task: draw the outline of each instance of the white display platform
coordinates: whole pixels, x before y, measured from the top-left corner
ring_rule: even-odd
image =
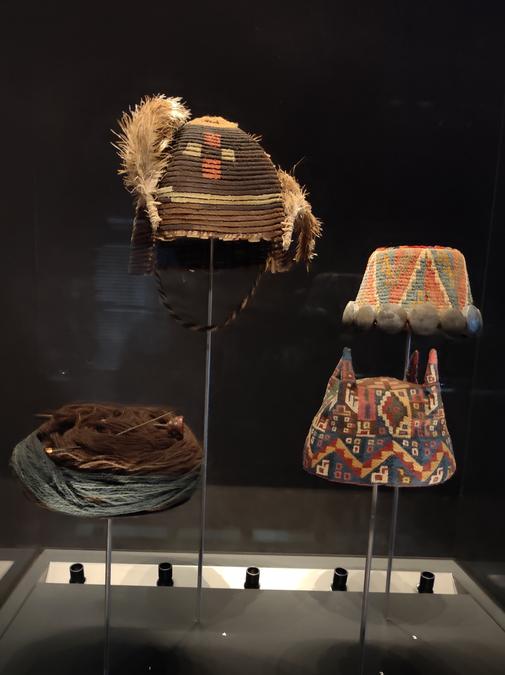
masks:
[[[334,570],[311,568],[260,567],[260,586],[262,590],[329,591],[331,586]],[[126,563],[112,563],[111,585],[120,586],[155,586],[158,576],[157,564]],[[203,566],[203,584],[205,588],[236,589],[243,588],[246,572],[246,566]],[[422,568],[418,571],[406,570],[393,570],[391,588],[392,593],[417,593],[417,586]],[[57,561],[52,560],[40,581],[64,584],[69,583],[69,567],[74,562],[84,562],[79,560]],[[196,565],[173,564],[174,586],[190,588],[197,586],[197,569]],[[456,595],[458,593],[452,572],[436,572],[434,592],[438,594]],[[103,585],[105,578],[105,563],[85,562],[86,583]],[[347,591],[352,592],[363,592],[364,571],[359,569],[348,569]],[[371,592],[385,592],[386,572],[382,570],[373,570],[371,576]]]

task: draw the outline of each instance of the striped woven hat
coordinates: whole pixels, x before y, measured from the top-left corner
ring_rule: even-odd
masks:
[[[157,242],[171,242],[179,238],[212,239],[228,242],[268,243],[266,268],[272,272],[286,271],[295,262],[309,262],[314,256],[315,238],[320,235],[320,223],[313,215],[305,193],[293,176],[275,168],[271,160],[254,137],[241,130],[238,125],[223,118],[206,116],[189,121],[190,113],[179,98],[170,98],[161,95],[147,98],[121,118],[117,147],[122,162],[120,172],[124,177],[126,187],[135,195],[136,215],[132,235],[130,271],[134,273],[150,273],[155,266],[154,248]]]
[[[439,330],[456,335],[472,335],[478,333],[482,326],[482,318],[479,310],[474,306],[464,256],[454,248],[438,246],[400,246],[376,249],[369,259],[356,300],[348,303],[343,314],[343,323],[347,325],[353,324],[365,330],[375,325],[387,332],[395,333],[407,328],[420,335],[430,335]]]

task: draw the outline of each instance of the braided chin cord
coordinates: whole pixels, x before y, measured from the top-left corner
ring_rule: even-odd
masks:
[[[145,513],[172,508],[188,500],[198,485],[202,450],[190,430],[180,426],[182,418],[166,412],[161,424],[154,408],[119,408],[89,404],[62,407],[49,420],[16,446],[11,457],[11,466],[31,497],[48,509],[80,517],[112,517]],[[142,417],[145,421],[129,427],[132,418],[136,421]]]
[[[183,327],[192,331],[201,332],[214,332],[231,324],[237,317],[247,306],[256,293],[259,283],[263,275],[266,270],[266,266],[262,266],[259,271],[249,291],[239,304],[228,316],[224,321],[217,324],[206,325],[197,323],[191,320],[183,318],[174,308],[170,302],[164,289],[158,268],[153,271],[161,301],[170,316]]]

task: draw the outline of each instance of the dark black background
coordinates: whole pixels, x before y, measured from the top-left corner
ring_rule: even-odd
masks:
[[[35,426],[34,413],[77,399],[168,403],[178,407],[198,434],[202,434],[205,337],[186,332],[170,321],[159,304],[153,280],[126,276],[132,202],[120,183],[110,130],[122,111],[146,94],[182,95],[194,114],[218,114],[239,122],[242,129],[263,136],[263,146],[284,169],[298,164],[297,176],[308,188],[315,213],[325,222],[313,268],[265,278],[251,307],[233,325],[214,337],[209,464],[208,544],[210,549],[347,554],[364,552],[370,492],[335,486],[305,475],[300,467],[304,437],[344,344],[351,345],[358,374],[401,375],[404,337],[344,334],[339,320],[344,306],[356,293],[369,254],[375,247],[392,244],[444,244],[458,247],[466,257],[476,304],[483,310],[486,331],[480,341],[415,340],[421,349],[438,346],[448,421],[460,469],[446,486],[402,493],[397,550],[403,555],[454,556],[479,564],[483,580],[504,561],[501,418],[504,368],[501,352],[504,180],[501,164],[501,126],[505,76],[505,9],[501,2],[349,2],[259,2],[105,4],[93,6],[12,3],[3,7],[2,71],[2,366],[1,544],[97,548],[103,544],[103,524],[86,523],[41,511],[25,499],[7,467],[12,446]],[[195,548],[198,530],[198,498],[173,513],[124,520],[115,526],[115,544],[122,547]],[[194,295],[192,279],[180,273],[179,300],[202,317],[205,285]],[[237,302],[237,274],[222,272],[216,279],[216,303]],[[378,552],[384,552],[391,495],[383,493],[379,515]]]

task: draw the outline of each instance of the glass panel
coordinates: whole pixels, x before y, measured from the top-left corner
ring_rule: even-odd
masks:
[[[427,3],[271,3],[259,1],[247,9],[234,3],[154,4],[147,9],[77,13],[46,6],[5,8],[3,179],[2,377],[4,385],[3,460],[0,477],[0,675],[39,673],[43,663],[52,674],[205,673],[402,673],[502,673],[505,669],[505,547],[501,524],[504,501],[500,471],[503,362],[500,351],[503,329],[501,256],[505,210],[503,136],[503,8],[494,2],[481,7]],[[194,114],[224,115],[260,141],[276,166],[294,170],[324,228],[313,263],[282,273],[259,275],[270,250],[270,242],[215,241],[213,321],[228,324],[212,334],[207,499],[201,617],[196,592],[203,486],[186,502],[168,511],[114,518],[111,531],[110,660],[104,664],[106,520],[69,516],[42,509],[29,499],[7,465],[14,446],[42,422],[36,415],[77,400],[172,407],[201,443],[204,436],[207,334],[181,323],[207,324],[209,240],[190,237],[158,244],[166,309],[151,276],[127,275],[133,209],[131,196],[121,188],[111,131],[122,111],[154,91],[183,97]],[[483,311],[484,333],[476,339],[413,335],[412,349],[420,349],[423,368],[430,347],[438,350],[444,407],[457,462],[456,476],[442,485],[400,490],[390,596],[385,593],[394,491],[379,486],[365,650],[359,639],[371,500],[371,488],[325,481],[302,470],[305,437],[344,347],[351,347],[356,378],[404,376],[405,334],[353,330],[341,321],[348,302],[356,298],[370,254],[378,247],[400,245],[448,245],[464,253],[475,305]],[[221,181],[224,164],[238,158],[211,133],[199,180]],[[71,563],[83,563],[85,582],[69,584]],[[216,213],[227,195],[216,187]]]

